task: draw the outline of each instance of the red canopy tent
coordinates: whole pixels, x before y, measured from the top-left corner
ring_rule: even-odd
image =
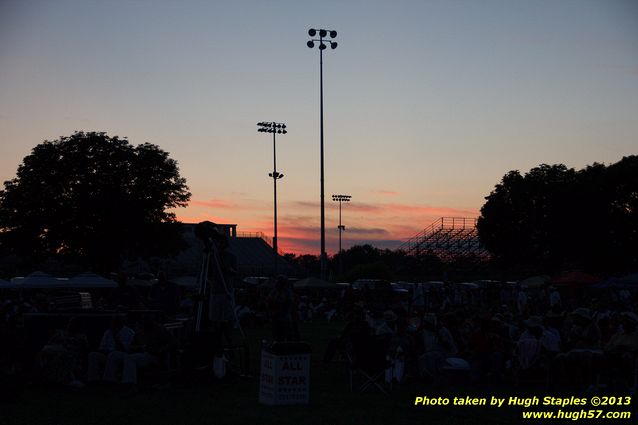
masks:
[[[568,272],[564,272],[552,278],[548,283],[556,285],[577,286],[585,286],[594,284],[598,283],[602,281],[602,279],[586,273],[578,271],[572,271]]]

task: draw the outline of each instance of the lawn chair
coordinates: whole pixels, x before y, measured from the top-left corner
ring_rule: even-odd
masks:
[[[183,350],[182,346],[185,336],[185,330],[184,323],[180,321],[164,323],[164,327],[171,335],[176,344],[167,352],[162,360],[162,368],[166,373],[175,374],[181,370],[182,366],[182,362]]]
[[[247,378],[251,377],[249,365],[250,365],[249,346],[246,344],[242,344],[238,345],[232,345],[224,348],[224,357],[229,360],[229,365],[234,372],[241,377]]]
[[[354,376],[358,374],[362,376],[364,381],[359,387],[359,391],[363,392],[370,388],[375,387],[387,396],[390,393],[384,388],[383,383],[385,379],[385,371],[392,365],[387,356],[387,339],[367,335],[354,338],[352,342],[352,351],[347,353],[349,369],[350,387],[352,392],[354,389]],[[389,383],[390,391],[392,386],[392,382]]]
[[[441,368],[441,377],[446,386],[452,386],[465,385],[469,383],[471,376],[471,367],[468,361],[462,358],[456,357],[449,357],[445,359],[445,363]]]
[[[169,322],[162,325],[169,335],[172,341],[171,346],[159,356],[157,363],[140,369],[138,373],[140,377],[138,380],[144,383],[143,387],[154,388],[165,387],[181,373],[183,366],[182,362],[183,352],[181,345],[185,330],[183,322]]]

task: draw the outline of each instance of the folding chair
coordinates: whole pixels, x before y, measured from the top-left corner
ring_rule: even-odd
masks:
[[[170,322],[163,325],[166,330],[170,333],[175,342],[175,346],[165,354],[162,365],[165,371],[169,371],[173,372],[181,370],[182,366],[182,360],[183,350],[182,346],[185,336],[185,330],[184,323],[179,321],[175,322]]]
[[[229,360],[233,370],[241,377],[251,377],[250,370],[250,365],[249,348],[247,344],[240,345],[235,345],[229,346],[224,348],[224,353],[225,357]]]
[[[362,336],[353,339],[353,348],[351,352],[347,354],[349,366],[350,389],[353,391],[354,387],[353,383],[355,374],[360,374],[363,378],[364,382],[359,386],[359,391],[363,392],[369,388],[376,388],[386,395],[390,395],[382,384],[385,379],[385,371],[392,366],[391,362],[387,359],[387,339],[370,336]],[[390,390],[392,385],[390,381]]]

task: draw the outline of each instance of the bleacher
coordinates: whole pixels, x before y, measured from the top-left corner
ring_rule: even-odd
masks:
[[[434,255],[446,262],[451,262],[460,259],[473,259],[480,263],[489,259],[489,252],[481,245],[476,227],[477,218],[453,217],[442,217],[401,245],[399,249],[412,256]]]
[[[267,243],[267,241],[260,237],[241,237],[229,238],[230,244],[229,250],[236,256],[238,264],[243,275],[267,276],[273,273],[275,266],[275,255],[272,246]],[[292,271],[290,266],[282,256],[278,255],[276,257],[278,273],[289,275]]]
[[[270,276],[274,271],[276,257],[278,274],[294,275],[293,267],[280,255],[275,256],[270,240],[261,233],[237,233],[234,225],[219,225],[228,227],[229,250],[236,258],[240,274],[246,276]],[[181,275],[195,276],[199,274],[202,262],[203,248],[201,241],[194,234],[194,224],[183,224],[184,236],[188,246],[174,260]]]

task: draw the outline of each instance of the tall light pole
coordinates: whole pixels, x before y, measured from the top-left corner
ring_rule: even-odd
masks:
[[[345,231],[345,227],[342,223],[342,202],[350,202],[351,196],[349,195],[332,195],[333,202],[334,201],[339,202],[339,223],[338,227],[339,231],[339,251],[337,252],[341,253],[342,249],[342,240],[341,235],[342,231]]]
[[[326,43],[330,44],[331,49],[336,49],[338,43],[331,40],[337,37],[337,32],[333,30],[328,31],[324,29],[310,29],[307,34],[312,38],[306,43],[309,48],[315,48],[315,42],[319,42],[320,60],[320,175],[321,195],[320,199],[321,217],[321,254],[320,258],[321,270],[321,278],[325,280],[327,261],[325,247],[325,219],[324,196],[324,134],[323,111],[323,52],[327,47]],[[319,39],[314,38],[318,33]]]
[[[276,134],[287,134],[286,124],[273,122],[261,122],[257,124],[258,128],[258,132],[272,133],[273,137],[273,172],[268,175],[273,179],[274,201],[274,233],[273,240],[274,262],[274,275],[277,275],[278,240],[277,231],[277,181],[285,176],[277,171],[276,162]]]

